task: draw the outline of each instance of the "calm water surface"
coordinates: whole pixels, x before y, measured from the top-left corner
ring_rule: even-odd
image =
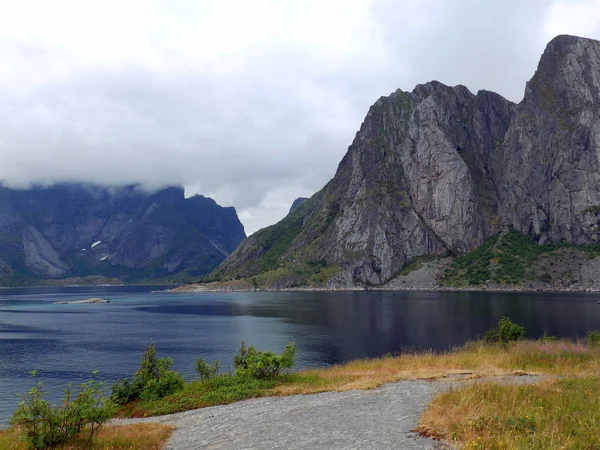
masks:
[[[18,394],[27,391],[34,383],[28,371],[34,369],[50,391],[59,393],[68,382],[84,382],[95,369],[107,381],[131,375],[138,366],[141,353],[151,338],[155,341],[159,354],[175,358],[174,368],[192,379],[195,359],[200,356],[210,361],[218,358],[226,371],[242,340],[264,349],[280,352],[289,340],[297,344],[299,368],[324,366],[361,357],[370,357],[416,349],[446,349],[483,335],[486,329],[504,315],[524,324],[530,337],[537,337],[544,332],[562,337],[584,336],[590,329],[600,329],[600,306],[595,304],[599,294],[398,292],[218,293],[187,294],[151,293],[151,287],[49,288],[0,290],[0,424],[6,424],[19,399]],[[56,305],[55,301],[84,299],[92,296],[110,299],[110,304]]]

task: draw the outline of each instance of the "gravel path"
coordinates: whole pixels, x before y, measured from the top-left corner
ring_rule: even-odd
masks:
[[[212,449],[393,449],[417,450],[440,448],[439,444],[432,440],[421,437],[411,431],[416,426],[421,413],[436,394],[456,384],[456,382],[400,381],[371,390],[336,392],[317,394],[253,399],[225,406],[218,406],[153,418],[125,420],[117,423],[130,423],[136,421],[146,421],[173,424],[177,428],[167,446],[167,450]],[[535,377],[510,377],[511,382],[527,383],[535,381]]]

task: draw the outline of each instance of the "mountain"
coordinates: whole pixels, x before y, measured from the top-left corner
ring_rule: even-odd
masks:
[[[371,108],[331,181],[319,192],[302,203],[281,221],[250,236],[213,274],[214,279],[253,278],[254,283],[273,288],[320,284],[332,287],[380,285],[395,277],[408,262],[427,255],[463,255],[479,247],[486,239],[510,228],[530,236],[540,244],[563,242],[586,245],[600,241],[600,41],[564,35],[555,38],[546,47],[533,78],[527,83],[523,100],[515,104],[492,92],[482,90],[474,95],[465,86],[450,87],[435,81],[416,86],[412,92],[397,91],[378,100]]]
[[[296,199],[295,199],[290,208],[289,213],[290,213],[300,205],[303,201],[307,200],[308,199],[304,197],[300,197]]]
[[[214,200],[198,195],[185,199],[183,188],[172,186],[150,193],[133,186],[113,187],[78,184],[57,184],[49,187],[37,187],[21,190],[0,186],[0,281],[4,284],[28,284],[43,279],[57,279],[98,275],[118,278],[124,281],[135,281],[186,275],[196,276],[210,272],[230,254],[246,236],[234,208],[222,208]]]

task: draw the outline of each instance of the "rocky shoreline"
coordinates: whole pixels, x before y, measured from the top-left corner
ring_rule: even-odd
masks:
[[[268,288],[261,289],[252,287],[237,288],[224,283],[220,286],[213,286],[201,284],[184,285],[173,289],[169,289],[161,292],[180,293],[204,293],[227,292],[343,292],[366,291],[434,291],[457,292],[591,292],[600,292],[600,286],[587,288],[569,287],[560,288],[555,286],[543,286],[531,287],[519,285],[508,285],[504,286],[494,285],[487,286],[449,287],[428,284],[420,285],[403,286],[357,287],[350,288],[346,287],[312,287]]]
[[[79,300],[71,301],[60,301],[54,303],[56,304],[100,304],[109,303],[112,301],[100,298],[99,298],[95,297],[97,298],[91,298]]]
[[[455,261],[453,257],[444,257],[428,260],[414,265],[409,272],[401,272],[383,285],[375,286],[363,286],[357,285],[343,273],[335,275],[323,286],[291,286],[284,280],[274,281],[266,286],[258,286],[246,280],[236,280],[184,285],[167,291],[170,292],[231,292],[278,291],[359,291],[367,290],[380,291],[446,291],[489,292],[600,292],[600,257],[589,259],[582,250],[563,248],[538,258],[527,268],[531,279],[515,284],[501,284],[489,282],[477,285],[459,286],[443,286],[444,275],[453,265]],[[552,281],[543,281],[545,277]]]
[[[238,280],[183,285],[166,291],[173,292],[201,293],[206,292],[280,292],[359,291],[427,291],[472,292],[600,292],[600,258],[589,260],[572,260],[561,256],[556,265],[567,271],[568,277],[559,271],[553,272],[553,278],[557,281],[549,283],[537,280],[527,281],[517,284],[486,284],[456,287],[443,286],[441,282],[445,271],[453,262],[453,258],[441,258],[425,262],[407,274],[397,276],[382,286],[354,286],[346,280],[338,280],[334,277],[324,286],[294,286],[294,287],[274,285],[258,288],[248,281]]]

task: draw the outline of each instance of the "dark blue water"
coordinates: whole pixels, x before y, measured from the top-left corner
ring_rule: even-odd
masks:
[[[598,294],[497,293],[391,292],[216,293],[189,294],[151,293],[148,287],[26,289],[0,290],[0,424],[6,424],[19,399],[18,394],[27,391],[34,383],[29,371],[35,368],[50,392],[59,393],[68,382],[78,383],[87,380],[92,371],[99,370],[102,377],[110,382],[119,377],[131,376],[138,366],[143,348],[153,339],[161,356],[172,356],[175,361],[174,368],[192,379],[195,359],[200,356],[208,360],[219,359],[226,371],[242,340],[261,348],[279,352],[291,340],[298,346],[298,368],[324,366],[361,357],[371,357],[415,349],[446,349],[483,335],[486,329],[504,315],[525,325],[531,338],[546,332],[562,337],[584,336],[590,329],[600,329],[600,306],[596,305]],[[110,304],[56,305],[55,301],[84,299],[92,296],[110,299]]]

